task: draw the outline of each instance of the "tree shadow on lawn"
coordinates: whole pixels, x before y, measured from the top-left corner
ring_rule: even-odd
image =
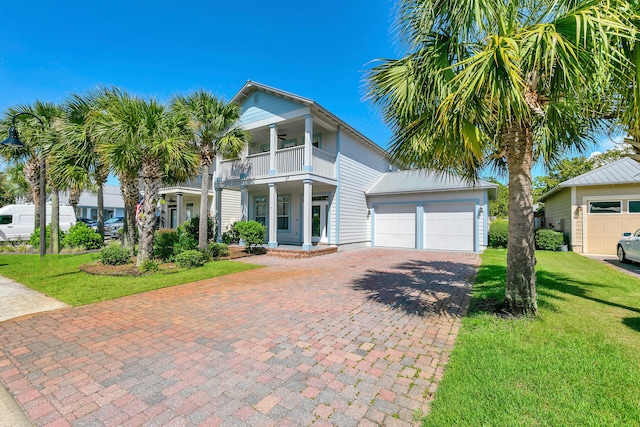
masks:
[[[471,290],[471,285],[476,272],[475,266],[469,264],[437,261],[424,261],[412,260],[394,266],[386,271],[368,270],[363,277],[354,280],[353,288],[366,293],[368,299],[388,306],[395,310],[402,310],[409,314],[424,316],[431,314],[448,314],[454,316],[460,315],[464,305],[468,301]]]
[[[640,308],[621,304],[595,297],[590,295],[591,289],[596,288],[603,288],[610,287],[609,285],[594,283],[589,283],[575,280],[563,275],[550,274],[544,271],[537,271],[537,280],[538,294],[551,299],[558,299],[558,296],[545,291],[546,290],[553,290],[595,302],[613,307],[620,308],[634,312],[640,313]]]

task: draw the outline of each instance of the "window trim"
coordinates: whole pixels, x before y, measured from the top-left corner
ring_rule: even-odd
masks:
[[[291,204],[292,202],[290,194],[283,194],[278,196],[276,211],[276,219],[277,231],[282,232],[291,232]],[[286,198],[287,200],[286,204],[288,207],[287,214],[280,215],[278,209],[281,202],[281,197],[282,199]],[[282,217],[283,218],[287,217],[287,222],[288,228],[280,228],[278,220]]]
[[[640,215],[640,210],[637,212],[631,212],[630,205],[631,202],[636,202],[640,203],[640,199],[630,199],[628,200],[627,201],[627,213],[631,215]]]
[[[620,215],[622,214],[623,202],[621,199],[617,199],[612,200],[592,200],[588,201],[588,214],[591,215],[602,215],[606,214],[611,215]],[[597,203],[613,203],[615,202],[619,203],[620,211],[618,212],[592,212],[592,204]]]

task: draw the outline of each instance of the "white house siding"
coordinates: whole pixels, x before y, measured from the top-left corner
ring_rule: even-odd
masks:
[[[221,232],[228,231],[233,223],[241,220],[242,211],[241,206],[241,195],[240,191],[237,191],[225,189],[221,191],[222,207],[222,228]],[[212,211],[215,209],[215,206],[209,206]]]
[[[388,162],[382,155],[374,149],[356,141],[354,137],[343,129],[339,136],[339,212],[337,212],[339,222],[337,231],[340,245],[355,244],[370,245],[371,239],[371,228],[368,213],[368,208],[365,193],[382,174],[388,170]]]

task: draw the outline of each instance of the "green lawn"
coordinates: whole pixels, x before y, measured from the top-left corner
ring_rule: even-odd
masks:
[[[640,425],[640,280],[574,253],[540,252],[536,252],[539,316],[535,319],[504,320],[484,313],[473,312],[463,319],[462,327],[443,380],[436,394],[431,411],[423,420],[424,426],[625,426]],[[474,301],[483,298],[503,298],[506,250],[487,250],[482,256],[482,263],[473,292]]]
[[[47,255],[42,261],[38,255],[0,255],[0,274],[55,298],[72,306],[77,306],[190,282],[252,269],[259,266],[238,262],[221,260],[208,263],[201,267],[169,274],[156,273],[152,275],[135,277],[125,276],[104,276],[92,275],[79,271],[78,266],[100,258],[98,253],[76,255]]]

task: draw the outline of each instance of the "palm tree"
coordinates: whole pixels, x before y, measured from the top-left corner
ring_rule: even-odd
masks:
[[[96,116],[93,133],[99,142],[101,151],[116,170],[121,172],[121,185],[123,176],[127,178],[140,175],[142,183],[143,195],[138,223],[139,237],[138,266],[152,257],[154,232],[159,191],[163,177],[172,164],[180,164],[187,170],[195,171],[197,164],[197,155],[189,149],[186,117],[172,113],[169,109],[154,100],[147,101],[121,92],[112,99],[104,112]]]
[[[9,127],[14,116],[23,112],[38,116],[42,120],[43,125],[31,116],[21,116],[16,122],[19,132],[21,141],[25,144],[25,148],[18,150],[2,147],[3,155],[15,164],[21,163],[28,184],[35,209],[34,222],[35,228],[39,227],[40,199],[40,191],[47,191],[40,188],[40,156],[44,157],[46,162],[51,147],[58,138],[58,131],[61,115],[61,110],[57,105],[46,102],[36,101],[31,105],[20,105],[6,109],[2,123],[4,127]]]
[[[186,114],[189,118],[192,142],[199,151],[201,180],[201,194],[199,220],[199,248],[204,251],[207,246],[208,213],[209,207],[208,200],[210,183],[209,178],[210,167],[216,155],[220,154],[230,157],[236,157],[248,143],[248,134],[237,127],[237,123],[240,116],[240,107],[234,103],[227,103],[204,90],[199,90],[185,97],[178,95],[173,98],[172,107],[175,111]]]
[[[368,74],[369,95],[393,131],[390,150],[396,161],[406,166],[431,168],[446,173],[461,174],[474,181],[487,165],[509,174],[509,231],[505,301],[506,309],[517,316],[537,313],[533,221],[532,167],[538,159],[549,165],[569,150],[584,150],[601,116],[597,101],[606,100],[611,94],[609,85],[613,68],[628,69],[616,40],[632,32],[624,14],[627,10],[607,1],[552,0],[495,2],[487,0],[461,0],[453,2],[430,0],[402,0],[399,7],[398,36],[409,52],[401,59],[384,61]]]
[[[103,188],[108,176],[109,168],[105,158],[99,153],[97,143],[90,133],[90,124],[91,116],[99,113],[105,106],[112,91],[102,88],[97,90],[89,92],[85,95],[72,94],[66,102],[64,106],[65,119],[64,124],[63,140],[52,154],[53,164],[52,170],[59,179],[61,188],[67,186],[70,190],[70,203],[75,207],[72,202],[72,195],[79,197],[81,191],[88,188],[97,187],[98,216],[98,231],[104,238],[104,205]]]

